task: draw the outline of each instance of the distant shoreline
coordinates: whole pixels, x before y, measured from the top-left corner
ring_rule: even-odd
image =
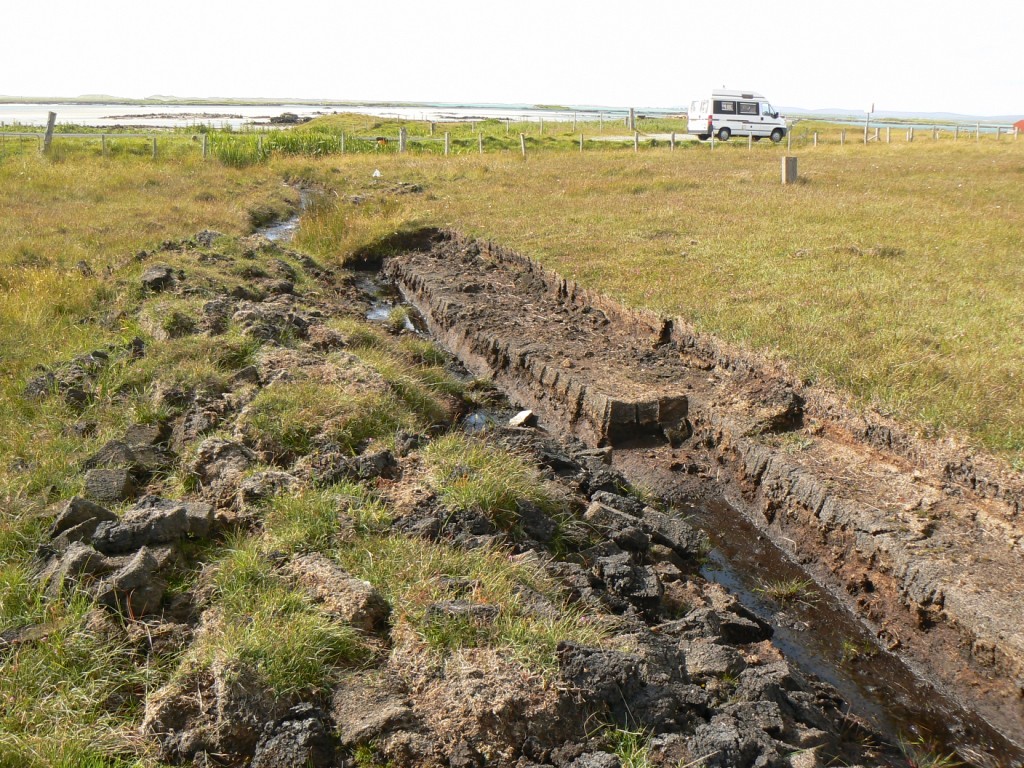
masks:
[[[519,103],[489,103],[281,98],[176,97],[158,98],[131,98],[101,95],[32,97],[0,95],[0,104],[21,105],[125,106],[148,107],[220,106],[225,107],[279,107],[294,106],[350,109],[355,107],[411,109],[478,109],[525,110],[529,111],[616,115],[628,113],[630,106],[601,105],[562,105]],[[924,112],[894,110],[874,112],[871,119],[871,124],[895,121],[914,121],[926,123],[962,123],[1013,124],[1024,115],[975,115],[947,112]],[[861,112],[841,108],[811,109],[781,106],[780,110],[789,117],[805,120],[819,120],[863,123],[865,115]],[[668,106],[632,105],[636,111],[659,115],[680,114],[686,111],[686,105]]]
[[[150,106],[199,106],[222,105],[251,106],[284,106],[291,105],[337,107],[349,107],[364,106],[380,108],[385,107],[498,107],[503,108],[560,111],[595,111],[628,110],[628,107],[585,105],[575,107],[544,104],[516,103],[484,103],[370,100],[303,99],[299,98],[232,98],[204,97],[132,98],[98,95],[71,97],[58,96],[44,97],[29,97],[7,96],[0,94],[0,103],[39,105],[45,104]],[[644,107],[644,109],[673,110],[678,107]]]

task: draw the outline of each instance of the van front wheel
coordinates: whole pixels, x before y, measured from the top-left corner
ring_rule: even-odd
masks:
[[[770,135],[771,142],[778,143],[782,140],[784,134],[782,129],[775,128]]]
[[[731,136],[731,130],[727,127],[722,127],[718,132],[718,136],[719,140],[723,141],[727,141]]]

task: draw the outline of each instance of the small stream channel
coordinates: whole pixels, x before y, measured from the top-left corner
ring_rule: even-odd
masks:
[[[914,765],[1024,768],[1024,753],[978,716],[970,714],[911,670],[900,657],[880,648],[871,633],[831,594],[809,579],[807,574],[724,500],[696,506],[673,497],[669,488],[664,494],[675,510],[707,535],[714,546],[700,574],[738,597],[743,605],[774,627],[773,642],[797,668],[834,686],[849,704],[851,712],[869,722],[891,742],[918,745],[939,762],[907,764]],[[356,282],[371,302],[367,320],[390,324],[400,322],[407,331],[427,335],[426,327],[416,310],[404,301],[398,289],[377,273],[363,272]],[[257,231],[270,239],[285,243],[291,240],[300,225],[301,214],[310,201],[310,194],[303,190],[300,209],[293,217]],[[478,432],[492,425],[504,423],[515,410],[498,408],[493,411],[479,410],[466,417],[462,428]],[[788,599],[773,598],[771,584],[801,584],[799,595]]]

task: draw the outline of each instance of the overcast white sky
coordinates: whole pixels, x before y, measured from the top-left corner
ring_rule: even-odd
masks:
[[[323,98],[327,99],[521,103],[666,107],[685,105],[712,87],[755,88],[779,106],[864,109],[874,102],[877,110],[957,112],[980,115],[1024,114],[1024,1],[1008,0],[911,2],[906,0],[716,2],[517,0],[510,2],[447,0],[215,0],[156,3],[143,0],[49,0],[45,3],[12,2],[0,17],[0,95],[70,96],[99,93],[136,97],[153,95]]]

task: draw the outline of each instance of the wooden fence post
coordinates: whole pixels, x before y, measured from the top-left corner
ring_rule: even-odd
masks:
[[[753,138],[752,134],[748,134],[748,151],[752,151],[753,139]]]
[[[975,138],[976,142],[980,140],[980,123],[976,123]]]
[[[575,111],[573,114],[573,123],[572,132],[575,133],[577,128],[577,114]]]
[[[510,118],[506,118],[506,134],[507,136],[510,132],[510,122],[511,124]]]
[[[674,151],[676,147],[676,133],[673,131],[670,135],[670,151]]]
[[[958,125],[954,125],[954,141],[958,141],[959,130],[959,126]]]
[[[635,132],[636,130],[636,120],[635,109],[631,107],[629,110],[628,119],[628,123],[629,129]]]
[[[791,151],[792,137],[792,130],[787,130],[787,152]]]
[[[1002,128],[1001,126],[997,126],[996,131],[996,139],[999,140],[1001,139],[1001,132]]]
[[[339,139],[339,144],[340,154],[345,155],[345,133],[341,132]]]
[[[813,146],[816,147],[818,146],[818,133],[814,131],[813,136]]]
[[[580,153],[583,153],[584,149],[584,137],[583,133],[580,133],[579,142],[579,149]]]
[[[527,155],[526,144],[526,137],[524,133],[519,133],[520,137],[521,152],[524,159]]]
[[[152,139],[152,159],[156,161],[157,155],[157,140],[155,136]]]
[[[435,134],[435,130],[436,126],[434,122],[430,123],[429,135],[432,136]]]
[[[887,144],[891,143],[891,126],[887,126],[886,129],[886,142]]]
[[[403,126],[399,128],[399,152],[402,153],[406,152],[407,146],[407,129]]]
[[[52,111],[48,113],[47,125],[42,145],[42,150],[43,154],[48,154],[51,146],[56,117],[56,113]]]
[[[106,135],[101,133],[101,156],[106,157],[107,155]],[[205,159],[205,134],[204,137],[204,147],[203,156]]]
[[[478,132],[478,142],[479,154],[484,155],[484,142],[482,132]]]
[[[444,155],[448,156],[450,152],[450,133],[445,131],[444,136]]]
[[[638,153],[639,147],[639,132],[634,130],[634,151]]]
[[[840,140],[841,146],[845,146],[846,130],[844,127],[842,130],[841,128],[841,133]]]
[[[933,140],[938,140],[938,131],[937,126],[933,126],[933,130],[932,135]]]

